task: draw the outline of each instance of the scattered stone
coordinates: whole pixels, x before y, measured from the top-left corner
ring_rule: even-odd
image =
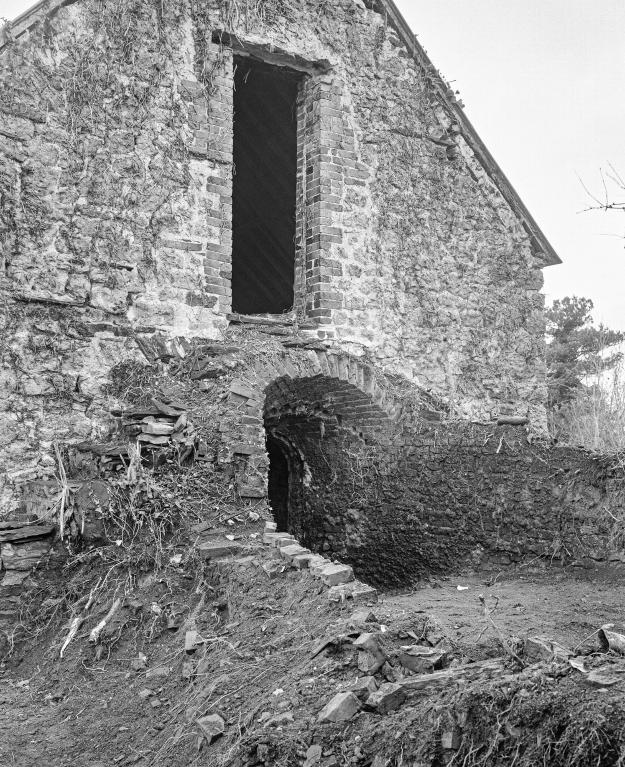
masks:
[[[606,624],[599,630],[598,635],[599,640],[604,651],[610,650],[621,654],[625,654],[625,634],[614,631],[614,624]]]
[[[408,692],[426,689],[439,689],[461,681],[469,681],[477,679],[487,679],[501,677],[504,673],[504,667],[501,659],[493,659],[450,668],[445,670],[405,678],[400,681],[400,685]]]
[[[343,634],[339,634],[329,638],[325,638],[316,643],[311,654],[311,659],[316,657],[327,648],[332,646],[336,647],[351,641],[353,635]]]
[[[22,543],[2,543],[0,550],[0,555],[3,565],[6,570],[10,570],[29,571],[34,568],[41,559],[44,556],[49,552],[51,545],[50,541],[46,539],[34,540]]]
[[[204,533],[212,528],[212,523],[208,521],[203,521],[192,526],[191,531],[197,534]],[[220,532],[224,532],[222,529]]]
[[[197,648],[202,642],[202,640],[199,634],[196,630],[188,630],[185,635],[185,651],[187,654],[191,654],[195,652]]]
[[[400,707],[406,698],[406,692],[400,684],[390,683],[383,683],[377,691],[371,693],[366,700],[367,707],[376,709],[379,714],[386,714]]]
[[[284,563],[277,561],[268,561],[261,564],[262,568],[269,577],[270,578],[274,578],[279,576],[285,571],[286,567]]]
[[[273,726],[277,727],[282,726],[286,724],[292,723],[295,719],[291,711],[279,713],[269,718],[264,725],[265,728]]]
[[[462,738],[460,730],[458,728],[454,728],[448,731],[444,731],[441,737],[441,745],[443,749],[452,750],[458,750],[460,747]]]
[[[550,638],[542,636],[538,636],[525,639],[523,650],[524,657],[531,663],[545,661],[550,662],[554,660],[561,660],[566,661],[574,654]]]
[[[358,651],[358,666],[359,670],[368,675],[373,675],[382,668],[387,660],[387,656],[380,646],[375,634],[369,633],[363,633],[351,643]]]
[[[336,602],[343,602],[350,599],[355,603],[376,603],[378,599],[378,595],[376,589],[358,581],[352,581],[352,582],[331,587],[328,592],[328,600]]]
[[[294,556],[291,560],[291,564],[298,569],[308,569],[311,559],[314,555],[307,553],[303,553]]]
[[[147,657],[143,653],[139,653],[137,658],[133,658],[130,663],[131,669],[137,671],[141,671],[147,667]]]
[[[146,679],[160,678],[169,676],[170,670],[168,667],[161,666],[150,669],[148,669],[146,673]]]
[[[289,544],[291,545],[284,546],[279,549],[281,557],[291,562],[296,556],[307,555],[311,553],[310,550],[297,544]]]
[[[172,434],[174,430],[174,425],[170,423],[153,422],[151,423],[142,424],[141,428],[143,434],[158,436],[168,436]]]
[[[29,582],[28,580],[30,575],[29,571],[15,570],[10,570],[5,572],[0,582],[0,595],[4,600],[14,596],[19,596],[22,592],[24,588]]]
[[[275,533],[276,536],[273,540],[273,544],[276,548],[280,549],[287,546],[294,545],[299,545],[293,535],[282,533]]]
[[[157,708],[161,707],[162,703],[161,702],[158,698],[153,698],[150,700],[150,704],[152,708]]]
[[[323,752],[321,746],[316,744],[312,744],[307,750],[305,756],[305,761],[302,767],[315,767],[320,763],[322,756]]]
[[[194,675],[195,665],[193,661],[188,660],[183,662],[181,671],[181,675],[183,679],[188,680],[192,679]]]
[[[201,557],[206,560],[210,560],[217,559],[229,556],[239,551],[242,547],[238,544],[228,540],[224,537],[223,539],[213,539],[200,543],[198,547],[198,551]]]
[[[324,583],[329,586],[335,586],[347,583],[354,580],[353,569],[347,565],[334,564],[330,563],[320,570],[320,576]]]
[[[613,686],[619,683],[625,682],[625,670],[609,666],[605,666],[591,671],[582,678],[588,684],[594,687],[605,688]]]
[[[348,721],[360,710],[361,704],[357,697],[351,692],[341,692],[334,696],[318,715],[318,722],[331,722]]]
[[[196,723],[200,729],[202,734],[210,745],[213,741],[222,736],[225,730],[225,723],[222,717],[216,714],[208,715],[198,719]]]
[[[169,614],[167,620],[167,628],[173,631],[177,630],[183,624],[184,620],[184,612],[180,611],[176,611]]]
[[[0,543],[19,541],[33,540],[47,537],[55,531],[54,525],[29,525],[5,529],[0,529]]]
[[[422,674],[440,668],[447,657],[447,653],[445,651],[418,645],[403,647],[402,651],[399,655],[399,660],[402,666],[407,669],[416,673]]]
[[[154,695],[154,691],[148,688],[143,688],[137,693],[139,697],[143,700],[147,700],[149,698]]]
[[[354,694],[359,700],[363,701],[367,699],[371,693],[377,691],[378,687],[376,680],[373,676],[365,676],[360,678],[347,689]]]
[[[256,392],[243,381],[235,378],[230,385],[229,390],[232,394],[249,399],[254,399],[256,396]]]
[[[589,672],[588,671],[585,666],[584,659],[580,657],[574,657],[569,659],[569,665],[573,668],[585,674]]]
[[[377,618],[374,613],[367,609],[359,609],[352,614],[350,618],[350,623],[359,624],[374,623],[378,623]]]

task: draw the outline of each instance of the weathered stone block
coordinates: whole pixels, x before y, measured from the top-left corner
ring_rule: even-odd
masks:
[[[348,721],[359,711],[361,706],[357,697],[351,692],[341,692],[334,696],[322,710],[318,716],[319,723]]]

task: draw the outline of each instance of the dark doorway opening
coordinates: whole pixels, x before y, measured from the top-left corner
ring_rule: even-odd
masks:
[[[266,443],[267,452],[269,457],[268,490],[268,496],[278,531],[287,533],[289,526],[289,463],[286,452],[280,441],[268,435]]]
[[[296,104],[301,74],[285,67],[274,66],[250,58],[235,56],[234,97],[234,139],[232,300],[233,311],[245,314],[282,313],[292,309],[294,300],[295,222],[297,165],[297,115]]]

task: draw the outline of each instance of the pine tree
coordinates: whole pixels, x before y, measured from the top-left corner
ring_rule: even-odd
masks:
[[[548,340],[547,347],[547,374],[550,407],[557,409],[575,397],[583,387],[585,377],[591,374],[597,374],[614,368],[622,358],[622,353],[614,348],[625,340],[625,333],[607,328],[601,324],[595,328],[591,315],[593,304],[591,299],[573,296],[554,301],[546,311]]]

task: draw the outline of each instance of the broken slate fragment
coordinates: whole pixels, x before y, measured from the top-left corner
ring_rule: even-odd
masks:
[[[316,744],[312,744],[308,749],[305,756],[305,761],[302,767],[315,767],[320,764],[322,756],[323,751],[321,746]]]
[[[547,637],[541,636],[527,638],[524,643],[523,651],[524,656],[532,663],[543,661],[561,660],[566,661],[573,655],[570,651],[563,647],[553,640]]]
[[[360,709],[360,703],[357,697],[351,692],[341,692],[334,696],[322,710],[318,716],[318,722],[337,722],[350,720]]]
[[[147,657],[143,653],[139,653],[137,657],[132,659],[130,663],[131,668],[136,671],[141,671],[147,667]]]
[[[373,676],[362,676],[348,688],[359,700],[363,701],[367,699],[371,693],[376,691],[378,688],[377,682]]]
[[[387,659],[386,653],[381,648],[375,634],[371,633],[364,633],[352,642],[353,647],[358,650],[358,668],[364,673],[368,675],[372,675],[379,671],[385,663]]]
[[[385,714],[390,712],[399,708],[406,698],[406,693],[402,686],[394,683],[383,683],[377,691],[371,693],[367,699],[366,703],[367,707],[375,709],[381,714]]]
[[[210,744],[224,733],[225,729],[225,723],[222,717],[216,714],[205,716],[197,720],[197,724],[206,740]]]
[[[154,695],[154,693],[151,689],[147,688],[144,688],[138,692],[138,698],[139,696],[142,700],[146,700],[150,697]]]
[[[286,724],[294,723],[294,717],[292,712],[289,711],[285,712],[279,713],[271,717],[265,722],[264,727],[280,727]]]
[[[336,602],[343,602],[350,598],[355,603],[377,603],[378,597],[376,589],[356,580],[351,582],[331,587],[328,592],[328,600]]]
[[[453,728],[453,729],[443,732],[441,738],[441,745],[443,749],[450,750],[458,750],[460,747],[462,738],[460,730],[457,728]]]
[[[169,676],[170,670],[168,667],[161,666],[150,669],[146,672],[146,678],[149,679],[156,678],[165,677]]]
[[[598,633],[598,637],[602,647],[602,650],[606,651],[610,650],[621,654],[625,654],[625,634],[614,631],[614,624],[607,624],[602,626]]]
[[[352,614],[350,618],[350,623],[357,624],[374,623],[378,623],[377,618],[374,613],[367,609],[359,609]]]
[[[625,673],[623,669],[609,666],[605,666],[591,671],[583,677],[583,681],[587,684],[593,687],[605,688],[613,686],[617,684],[625,682]]]
[[[188,655],[194,653],[197,649],[198,645],[202,643],[201,637],[197,631],[193,630],[188,630],[185,635],[185,651]]]
[[[446,652],[433,648],[416,645],[403,647],[399,656],[399,660],[402,666],[407,669],[416,673],[422,674],[440,668],[447,656]]]

